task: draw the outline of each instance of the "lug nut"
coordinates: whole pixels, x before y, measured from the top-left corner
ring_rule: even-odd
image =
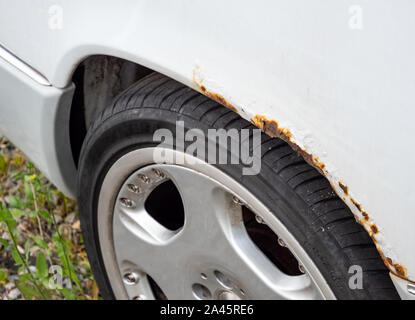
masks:
[[[131,200],[127,198],[121,198],[120,201],[122,205],[128,208],[130,208],[134,206],[134,202]]]
[[[147,184],[151,181],[150,180],[148,176],[143,174],[140,174],[139,177],[141,180],[143,182]]]
[[[283,247],[286,247],[286,244],[282,238],[278,238],[278,244]]]
[[[161,170],[157,169],[153,169],[154,174],[159,178],[164,178],[165,176],[165,175]]]
[[[140,189],[137,185],[133,184],[128,184],[128,189],[132,192],[138,194],[139,194],[141,190]]]
[[[299,264],[298,267],[299,267],[299,271],[304,274],[306,272],[304,266],[301,264]]]
[[[243,206],[241,205],[244,205],[244,202],[239,199],[238,197],[234,196],[233,196],[232,200],[235,204]]]
[[[125,284],[129,285],[133,285],[137,283],[138,283],[139,279],[137,274],[133,272],[129,272],[129,273],[124,274],[123,279]]]
[[[145,300],[145,296],[141,295],[137,296],[136,296],[131,299],[133,300]]]

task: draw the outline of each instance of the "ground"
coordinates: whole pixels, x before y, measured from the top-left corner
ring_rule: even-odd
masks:
[[[25,157],[22,153],[0,134],[0,299],[4,300],[27,299],[99,299],[98,289],[90,268],[83,242],[76,202],[67,198],[52,185]]]

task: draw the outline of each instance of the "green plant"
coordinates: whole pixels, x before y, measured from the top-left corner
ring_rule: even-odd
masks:
[[[0,254],[7,259],[14,261],[14,266],[8,269],[0,267],[0,285],[7,283],[10,276],[14,275],[14,283],[26,299],[92,299],[98,297],[98,290],[89,265],[85,251],[76,210],[76,203],[67,198],[49,183],[43,175],[15,149],[8,142],[0,141]]]

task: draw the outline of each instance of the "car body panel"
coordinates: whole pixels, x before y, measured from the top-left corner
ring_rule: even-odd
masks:
[[[62,191],[73,198],[76,182],[76,171],[71,152],[69,138],[69,111],[75,86],[71,85],[64,89],[59,89],[52,86],[46,86],[38,83],[4,59],[0,58],[0,132],[4,134],[24,152],[55,185]]]
[[[309,159],[328,179],[372,237],[389,269],[402,278],[415,280],[415,257],[413,253],[415,216],[415,192],[413,187],[415,155],[412,140],[414,109],[415,46],[411,38],[415,25],[413,14],[415,3],[409,0],[337,1],[321,0],[263,1],[198,1],[126,0],[121,3],[116,1],[42,0],[34,6],[31,0],[11,1],[0,0],[0,43],[47,78],[55,88],[65,88],[70,85],[72,73],[78,64],[88,56],[98,54],[111,55],[135,62],[171,77],[192,87],[230,107],[271,134],[281,136]],[[355,5],[361,5],[362,24],[359,29],[351,26]],[[45,159],[39,158],[41,168],[45,169]],[[23,139],[14,134],[17,145]],[[37,108],[34,104],[20,108]],[[51,24],[58,15],[60,22]]]

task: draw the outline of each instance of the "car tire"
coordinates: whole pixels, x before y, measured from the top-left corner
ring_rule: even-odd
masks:
[[[337,299],[397,299],[398,297],[387,270],[369,235],[356,221],[350,210],[335,193],[327,179],[311,166],[285,142],[277,138],[271,138],[262,133],[261,144],[261,169],[258,175],[242,175],[243,164],[214,164],[214,166],[246,188],[270,210],[293,236],[314,263]],[[176,121],[183,121],[185,131],[195,127],[205,132],[210,129],[256,129],[253,125],[235,113],[186,86],[157,73],[153,73],[139,81],[116,98],[113,104],[104,110],[91,126],[84,141],[79,162],[78,193],[78,200],[84,239],[91,265],[102,296],[107,299],[114,299],[114,292],[103,259],[103,253],[100,245],[97,218],[98,203],[103,182],[106,175],[115,162],[128,153],[139,149],[157,146],[158,142],[153,142],[153,134],[157,129],[164,128],[176,132]],[[356,265],[362,268],[363,288],[351,288],[349,284],[351,276],[350,267]]]

